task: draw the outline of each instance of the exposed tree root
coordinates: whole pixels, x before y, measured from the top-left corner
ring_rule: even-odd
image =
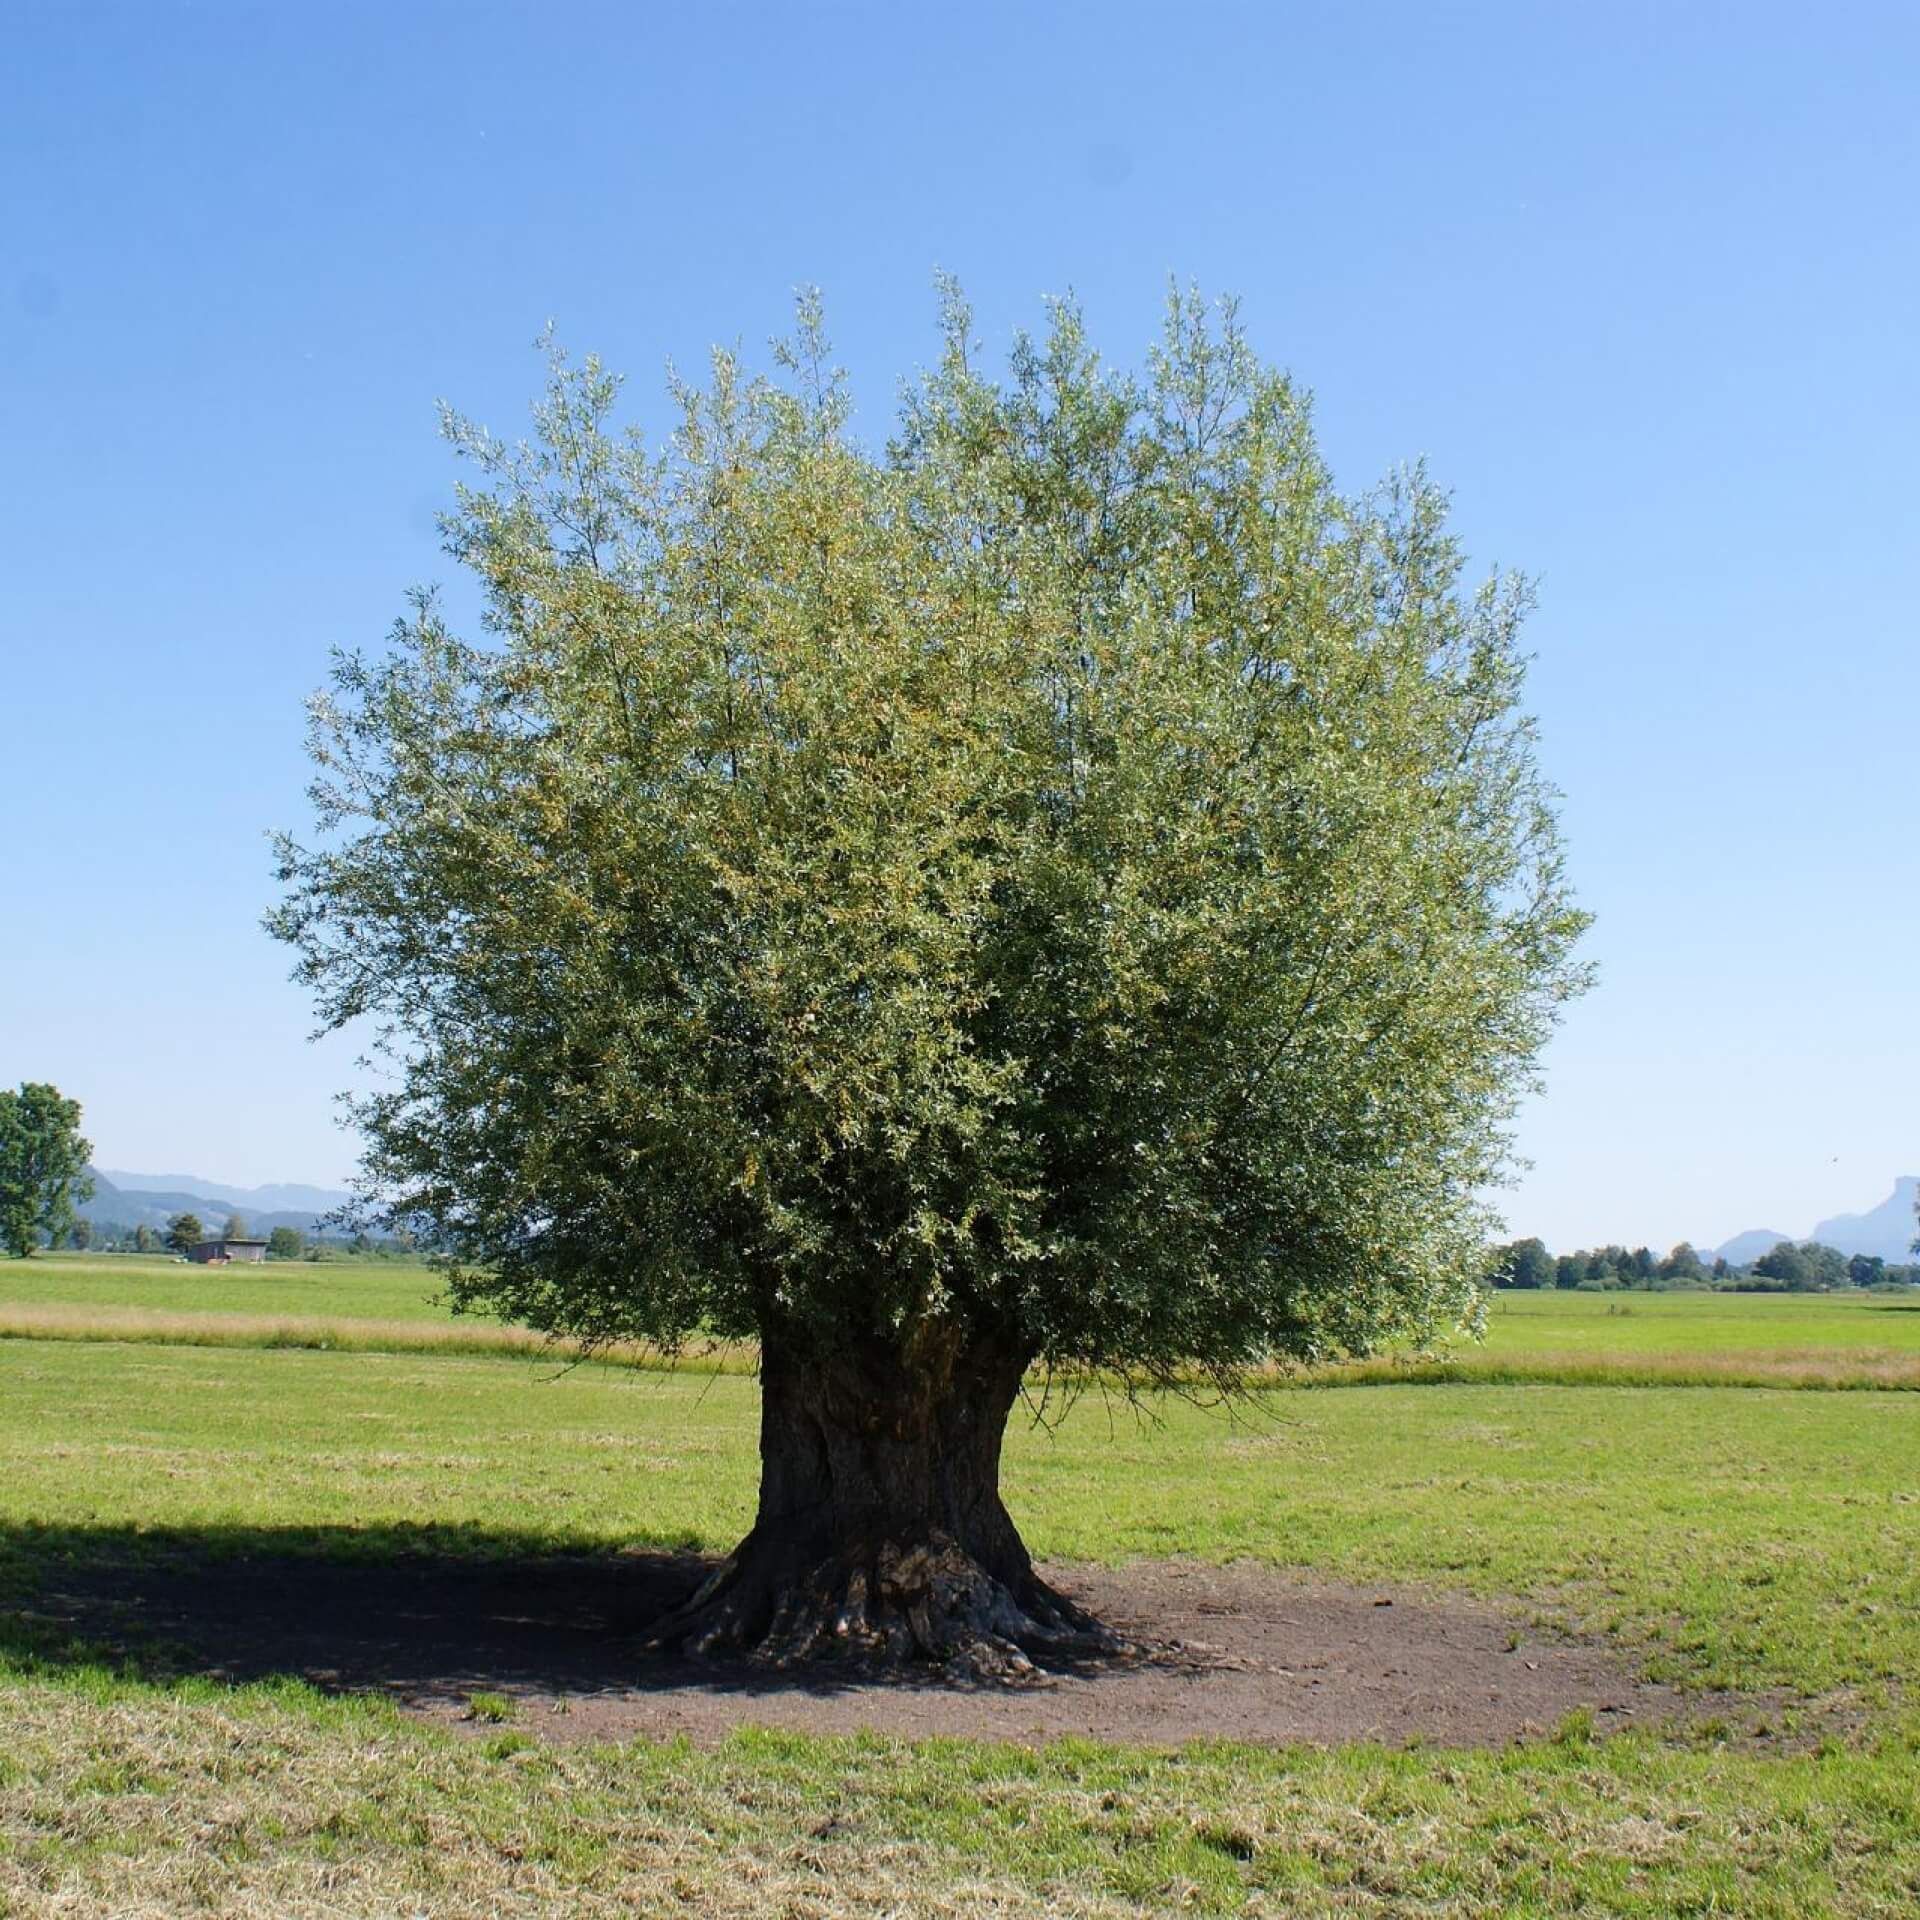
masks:
[[[699,1658],[734,1656],[777,1671],[825,1661],[879,1670],[932,1665],[951,1677],[1033,1683],[1046,1680],[1046,1663],[1070,1667],[1087,1661],[1123,1659],[1139,1651],[1032,1574],[1004,1582],[950,1539],[941,1537],[906,1548],[888,1541],[870,1551],[844,1552],[798,1567],[786,1555],[758,1550],[750,1536],[684,1604],[652,1627],[648,1648]]]

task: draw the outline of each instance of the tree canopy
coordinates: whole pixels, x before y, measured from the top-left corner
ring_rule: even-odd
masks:
[[[1776,1281],[1789,1290],[1803,1291],[1854,1283],[1847,1256],[1836,1249],[1813,1240],[1800,1242],[1782,1241],[1754,1261],[1752,1270],[1756,1275]]]
[[[16,1090],[0,1089],[0,1242],[13,1257],[24,1258],[33,1252],[42,1236],[55,1243],[74,1227],[75,1205],[91,1198],[95,1187],[88,1170],[92,1145],[79,1134],[82,1106],[49,1084],[25,1082]]]
[[[484,594],[486,633],[462,639],[424,594],[381,654],[343,653],[313,715],[315,831],[279,841],[283,902],[272,917],[329,1027],[367,1020],[393,1083],[358,1103],[372,1193],[452,1250],[457,1298],[592,1341],[715,1333],[929,1379],[984,1340],[1023,1365],[1109,1366],[1147,1377],[1365,1350],[1446,1327],[1471,1309],[1512,1110],[1561,1003],[1583,983],[1554,814],[1521,700],[1527,581],[1503,574],[1469,585],[1442,494],[1417,468],[1357,497],[1338,492],[1315,443],[1306,395],[1256,358],[1233,311],[1180,294],[1140,378],[1103,367],[1071,302],[991,376],[949,287],[935,366],[909,389],[884,447],[861,443],[811,296],[766,378],[717,353],[707,385],[674,384],[678,429],[658,452],[617,427],[618,380],[553,348],[532,440],[509,443],[450,413],[446,431],[476,473],[443,527]]]
[[[538,1324],[597,1337],[757,1331],[769,1309],[825,1329],[1010,1312],[1059,1361],[1220,1364],[1368,1346],[1441,1323],[1464,1308],[1512,1100],[1575,973],[1557,837],[1519,701],[1525,582],[1506,576],[1467,591],[1440,493],[1416,472],[1359,501],[1335,493],[1293,384],[1258,365],[1238,328],[1180,298],[1144,384],[1103,372],[1070,305],[998,385],[976,372],[965,310],[950,299],[939,368],[911,393],[885,453],[858,446],[811,307],[782,359],[789,382],[747,381],[723,353],[663,458],[610,430],[618,382],[555,354],[534,445],[508,445],[455,418],[448,431],[484,477],[448,521],[449,546],[484,586],[494,644],[460,642],[425,601],[382,659],[345,656],[315,724],[321,842],[281,848],[290,897],[276,916],[330,1022],[390,1017],[403,1085],[360,1104],[382,1188],[485,1270],[465,1287]]]

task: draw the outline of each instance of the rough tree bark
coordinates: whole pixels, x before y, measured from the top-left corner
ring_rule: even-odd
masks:
[[[690,1600],[653,1628],[650,1643],[699,1655],[732,1652],[778,1667],[836,1655],[889,1666],[920,1659],[982,1676],[1032,1673],[1035,1656],[1078,1657],[1122,1651],[1124,1644],[1040,1579],[998,1491],[1002,1439],[1030,1356],[1011,1345],[980,1337],[955,1337],[935,1351],[908,1352],[885,1342],[850,1343],[830,1351],[796,1346],[776,1333],[762,1342],[761,1497],[753,1530]]]

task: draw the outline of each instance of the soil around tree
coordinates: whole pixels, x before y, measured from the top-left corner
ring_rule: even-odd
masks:
[[[1341,1583],[1242,1563],[1138,1562],[1118,1569],[1043,1566],[1049,1583],[1147,1652],[1129,1660],[1087,1663],[1034,1684],[960,1680],[925,1670],[886,1675],[814,1667],[793,1672],[644,1651],[644,1622],[684,1603],[716,1563],[697,1555],[542,1555],[513,1560],[338,1561],[267,1553],[196,1567],[147,1558],[123,1567],[61,1567],[16,1617],[42,1639],[64,1635],[126,1649],[149,1671],[191,1672],[234,1681],[295,1674],[325,1689],[378,1691],[411,1713],[493,1734],[499,1727],[472,1717],[473,1694],[503,1696],[516,1729],[554,1742],[682,1735],[707,1744],[744,1725],[820,1734],[869,1730],[902,1738],[957,1737],[1036,1743],[1064,1736],[1165,1746],[1200,1738],[1252,1742],[1499,1744],[1550,1733],[1573,1711],[1587,1711],[1598,1733],[1696,1718],[1703,1704],[1637,1678],[1629,1654],[1533,1625],[1523,1609],[1385,1585]]]

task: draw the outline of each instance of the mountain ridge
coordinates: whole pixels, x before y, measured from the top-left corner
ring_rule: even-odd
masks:
[[[191,1195],[212,1203],[237,1207],[250,1215],[253,1211],[302,1210],[321,1214],[343,1204],[351,1197],[347,1191],[298,1182],[275,1182],[249,1188],[188,1174],[150,1174],[96,1167],[94,1176],[108,1180],[121,1193],[162,1193]]]
[[[1920,1234],[1920,1221],[1916,1220],[1915,1205],[1920,1196],[1920,1175],[1897,1175],[1890,1195],[1866,1212],[1835,1215],[1817,1222],[1809,1234],[1794,1237],[1768,1229],[1751,1229],[1732,1237],[1714,1250],[1734,1265],[1748,1264],[1785,1239],[1805,1238],[1833,1247],[1844,1254],[1876,1256],[1898,1264],[1913,1259],[1913,1243]]]
[[[1836,1215],[1816,1224],[1812,1238],[1851,1254],[1877,1255],[1890,1261],[1905,1262],[1913,1257],[1913,1243],[1920,1230],[1914,1207],[1920,1195],[1920,1176],[1909,1174],[1897,1176],[1890,1196],[1866,1213]]]
[[[243,1218],[250,1233],[263,1236],[281,1225],[311,1234],[329,1208],[274,1208],[248,1205],[185,1188],[125,1188],[103,1170],[91,1168],[95,1189],[92,1199],[76,1205],[76,1214],[97,1226],[145,1227],[162,1230],[175,1215],[190,1212],[200,1217],[208,1232],[224,1231],[236,1213]]]

